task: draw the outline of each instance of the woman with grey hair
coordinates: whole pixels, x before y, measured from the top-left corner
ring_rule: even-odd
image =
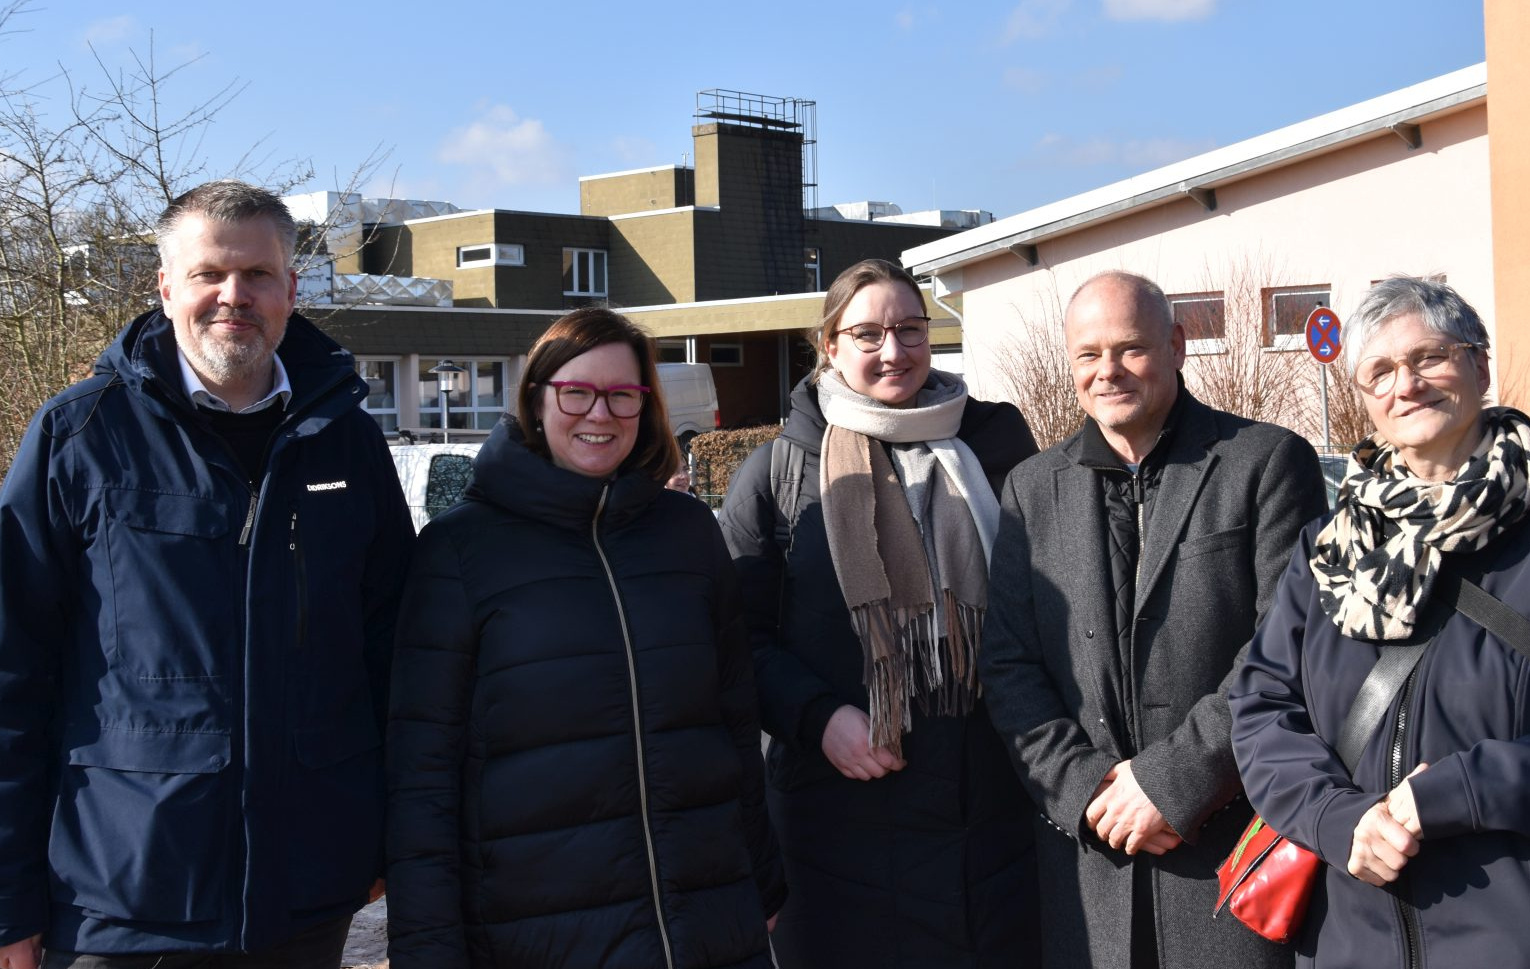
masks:
[[[1356,447],[1333,515],[1308,527],[1229,693],[1234,749],[1250,800],[1273,829],[1315,852],[1326,864],[1296,947],[1300,966],[1530,965],[1530,936],[1518,922],[1530,901],[1530,625],[1520,615],[1530,601],[1530,420],[1516,409],[1483,406],[1489,385],[1488,334],[1477,314],[1450,286],[1399,276],[1372,286],[1348,326],[1345,361],[1377,432]],[[1373,711],[1342,728],[1353,705]]]

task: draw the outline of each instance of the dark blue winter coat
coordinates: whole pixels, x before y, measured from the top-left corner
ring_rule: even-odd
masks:
[[[1375,727],[1351,781],[1333,748],[1354,696],[1378,657],[1378,644],[1343,637],[1319,606],[1309,562],[1317,524],[1308,527],[1230,691],[1233,746],[1250,801],[1274,829],[1316,852],[1327,863],[1297,944],[1300,966],[1382,968],[1530,967],[1530,931],[1522,920],[1530,910],[1530,661],[1459,612],[1448,615],[1406,687]],[[1366,810],[1421,762],[1431,766],[1410,781],[1423,833],[1419,853],[1404,867],[1399,881],[1386,890],[1363,883],[1346,872],[1355,827]],[[1520,614],[1530,613],[1530,525],[1522,524],[1480,552],[1445,557]]]
[[[131,323],[98,362],[95,375],[55,397],[36,415],[0,492],[0,945],[42,932],[46,948],[102,953],[189,949],[261,949],[358,908],[381,867],[382,797],[381,730],[394,617],[413,529],[379,428],[357,405],[366,393],[351,356],[300,316],[292,316],[279,352],[294,388],[261,481],[248,482],[229,447],[209,430],[183,393],[170,321],[156,309]]]
[[[525,447],[512,423],[500,423],[480,453],[468,498],[424,528],[401,612],[388,746],[390,963],[394,969],[677,969],[768,969],[765,917],[779,907],[785,893],[766,815],[753,680],[733,567],[707,506],[630,470],[604,481],[563,470]]]

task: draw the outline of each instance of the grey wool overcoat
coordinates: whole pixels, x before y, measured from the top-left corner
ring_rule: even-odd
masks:
[[[1288,967],[1290,952],[1266,942],[1226,914],[1214,921],[1215,871],[1250,817],[1230,747],[1227,680],[1273,594],[1302,526],[1325,510],[1321,476],[1312,446],[1289,431],[1210,409],[1182,388],[1173,432],[1158,446],[1168,448],[1138,563],[1132,646],[1134,689],[1121,691],[1115,641],[1116,620],[1101,472],[1080,463],[1083,431],[1017,467],[1004,489],[980,667],[988,708],[1019,774],[1043,815],[1036,834],[1045,964],[1050,969],[1130,966],[1134,864],[1149,866],[1159,964],[1167,969]],[[1088,830],[1084,811],[1110,767],[1130,757],[1138,783],[1185,843],[1159,857],[1113,850]],[[1110,697],[1130,696],[1137,727],[1128,730]]]

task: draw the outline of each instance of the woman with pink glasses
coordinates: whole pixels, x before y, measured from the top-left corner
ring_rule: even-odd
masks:
[[[517,416],[501,422],[481,451],[466,501],[432,520],[423,531],[402,606],[388,739],[390,958],[393,969],[512,966],[629,969],[770,966],[766,922],[784,901],[784,887],[766,815],[751,663],[731,559],[707,505],[663,487],[681,461],[659,395],[651,340],[629,320],[607,309],[579,309],[555,323],[532,348],[519,387]]]

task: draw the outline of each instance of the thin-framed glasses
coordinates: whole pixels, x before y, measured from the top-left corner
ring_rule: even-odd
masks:
[[[567,416],[585,416],[593,409],[595,401],[605,398],[609,413],[615,418],[630,418],[638,416],[642,409],[645,397],[652,389],[642,385],[619,384],[603,388],[582,381],[548,381],[546,385],[553,388],[559,410]]]
[[[1477,344],[1466,342],[1445,344],[1429,341],[1414,345],[1402,356],[1391,357],[1379,355],[1369,356],[1361,360],[1356,370],[1355,379],[1361,390],[1375,397],[1386,396],[1395,386],[1399,365],[1405,365],[1414,376],[1425,379],[1441,375],[1453,361],[1461,350],[1477,350]]]
[[[928,339],[929,317],[910,317],[890,326],[886,326],[873,322],[860,323],[834,331],[834,335],[849,334],[858,349],[868,353],[880,350],[885,342],[887,332],[892,330],[898,343],[907,349],[925,344]]]

